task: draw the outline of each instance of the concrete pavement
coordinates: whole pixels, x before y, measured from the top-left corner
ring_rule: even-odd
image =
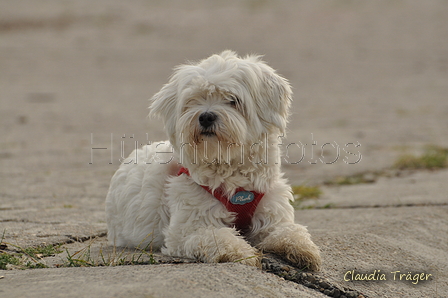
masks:
[[[448,147],[448,100],[448,44],[447,3],[435,1],[385,1],[365,2],[337,1],[244,1],[208,2],[203,0],[150,2],[130,1],[48,1],[3,2],[0,6],[0,231],[8,243],[7,252],[37,245],[63,243],[70,255],[89,246],[97,261],[101,251],[111,253],[105,242],[104,200],[112,174],[118,168],[120,157],[128,154],[138,144],[166,139],[159,121],[147,119],[147,99],[165,83],[173,67],[188,60],[196,60],[228,48],[243,54],[254,52],[265,55],[265,60],[291,81],[295,94],[291,121],[284,148],[284,170],[292,184],[319,184],[337,176],[388,169],[402,153],[418,153],[427,144]],[[323,270],[315,276],[336,287],[372,297],[447,297],[448,285],[448,173],[447,169],[438,171],[420,171],[399,177],[380,177],[375,183],[346,186],[322,186],[323,197],[303,203],[316,209],[296,210],[296,221],[308,226],[315,241],[322,249]],[[148,265],[86,268],[54,268],[68,261],[64,252],[43,260],[51,269],[0,271],[0,295],[12,297],[124,297],[208,297],[212,296],[233,297],[319,297],[320,292],[276,276],[295,280],[286,264],[273,274],[267,268],[260,270],[236,264],[206,265],[154,255],[164,265]],[[381,279],[358,281],[355,274]],[[428,279],[415,281],[422,274],[431,274]]]

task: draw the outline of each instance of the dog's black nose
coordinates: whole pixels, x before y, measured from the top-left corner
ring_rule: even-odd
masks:
[[[215,113],[209,112],[203,112],[199,117],[199,121],[200,125],[204,128],[209,128],[216,120],[217,119],[217,115]]]

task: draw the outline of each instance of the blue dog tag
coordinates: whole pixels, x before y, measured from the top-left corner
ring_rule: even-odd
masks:
[[[252,202],[254,199],[254,195],[252,192],[246,191],[239,191],[241,192],[237,192],[230,200],[231,203],[237,205],[244,205],[244,204]]]

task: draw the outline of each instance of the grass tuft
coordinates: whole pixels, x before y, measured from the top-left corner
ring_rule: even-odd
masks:
[[[93,240],[85,247],[71,254],[67,248],[64,263],[61,267],[87,267],[110,266],[136,265],[145,264],[157,264],[157,261],[155,260],[151,250],[151,242],[145,248],[136,247],[137,252],[128,252],[125,247],[121,251],[117,251],[115,246],[113,252],[106,254],[103,251],[102,245],[97,253],[92,253],[91,248],[92,244],[95,239],[91,239]]]
[[[295,199],[301,200],[314,198],[318,198],[322,193],[319,186],[312,186],[300,185],[298,186],[293,186],[292,188],[293,194]]]
[[[14,247],[18,250],[15,252],[9,252],[3,251],[0,255],[0,269],[5,270],[12,268],[21,269],[28,269],[45,268],[49,268],[46,264],[40,261],[42,258],[54,255],[61,252],[59,249],[60,246],[54,246],[50,245],[46,246],[33,247],[23,248],[19,246],[4,242],[0,242],[3,246],[7,247],[9,245]]]
[[[359,184],[372,183],[376,182],[378,174],[379,173],[375,173],[363,172],[364,173],[359,173],[351,175],[343,176],[339,176],[333,179],[325,181],[324,184],[327,185],[352,185]]]
[[[86,246],[79,250],[71,253],[65,248],[65,256],[61,256],[63,264],[54,265],[57,267],[86,267],[109,266],[134,265],[141,264],[157,264],[152,251],[152,245],[151,241],[145,248],[136,247],[137,251],[129,252],[125,248],[118,252],[114,246],[114,251],[104,254],[102,245],[99,250],[94,253],[92,251],[92,244],[98,238],[92,238],[90,242]],[[5,230],[0,238],[0,270],[17,269],[25,269],[48,268],[43,258],[60,254],[64,252],[61,248],[63,244],[57,245],[47,245],[23,248],[17,245],[4,242]],[[13,251],[7,247],[14,247]]]
[[[318,186],[297,185],[299,186],[292,186],[292,190],[294,199],[295,200],[291,203],[295,209],[299,209],[301,204],[303,200],[310,199],[318,199],[322,193],[322,192],[319,186]]]
[[[23,253],[35,259],[39,259],[44,257],[53,256],[62,252],[63,251],[59,248],[63,245],[57,245],[55,246],[51,245],[48,245],[44,246],[30,247],[22,249],[21,249]]]
[[[448,167],[448,149],[437,146],[432,145],[426,147],[422,155],[417,156],[410,154],[405,154],[398,158],[393,167],[402,170],[428,169],[440,169]]]
[[[6,270],[8,269],[8,265],[19,266],[20,262],[20,258],[5,252],[2,252],[0,255],[0,269],[2,270]]]

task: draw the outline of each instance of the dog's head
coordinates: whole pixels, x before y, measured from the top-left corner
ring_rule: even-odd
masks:
[[[225,51],[218,55],[214,55],[196,64],[182,65],[176,68],[170,80],[150,101],[150,115],[157,115],[163,119],[167,133],[174,148],[178,148],[181,143],[196,143],[218,141],[230,144],[250,144],[259,140],[263,134],[272,134],[281,135],[285,132],[292,93],[291,88],[287,80],[278,75],[274,70],[261,60],[260,56],[249,56],[241,58],[231,51]]]

